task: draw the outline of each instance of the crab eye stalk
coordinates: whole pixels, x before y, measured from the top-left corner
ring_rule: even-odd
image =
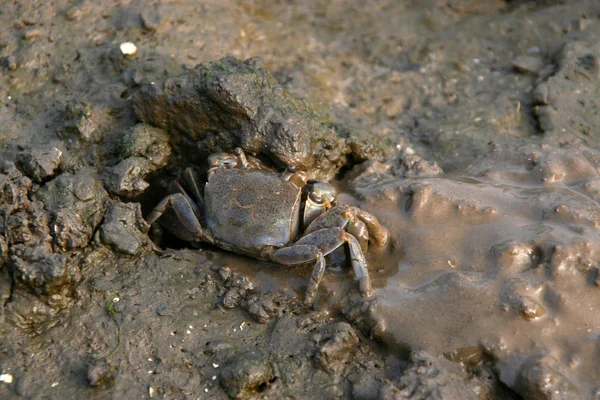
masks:
[[[316,193],[311,192],[308,197],[310,200],[312,202],[320,205],[325,203],[325,201],[320,197],[315,194]]]
[[[307,187],[307,194],[304,206],[304,227],[308,226],[312,221],[336,204],[336,192],[335,188],[326,182],[318,181],[309,181]]]
[[[210,156],[208,160],[209,168],[216,168],[221,167],[229,169],[237,167],[237,160],[235,156],[231,154],[225,153],[220,153],[218,154],[214,154]]]

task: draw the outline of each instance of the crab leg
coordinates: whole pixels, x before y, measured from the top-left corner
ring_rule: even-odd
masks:
[[[203,197],[200,191],[200,186],[198,183],[197,175],[192,168],[186,168],[182,180],[185,184],[185,189],[192,195],[190,196],[194,201],[199,211],[200,212],[196,214],[204,216],[205,212],[205,207]]]
[[[182,225],[199,241],[213,242],[212,238],[202,227],[194,212],[191,199],[184,194],[180,193],[176,193],[166,197],[157,204],[152,211],[146,218],[146,222],[150,225],[154,223],[170,206],[173,209]]]
[[[371,287],[366,263],[358,242],[354,237],[338,227],[323,229],[313,232],[303,237],[291,246],[275,250],[267,256],[269,259],[283,265],[294,265],[303,264],[312,261],[317,261],[310,278],[305,297],[305,303],[308,307],[313,304],[318,287],[325,271],[325,265],[324,256],[330,253],[343,244],[347,243],[350,251],[352,267],[359,282],[360,291],[363,296],[369,296]]]
[[[351,230],[357,231],[361,229],[358,221],[362,222],[366,227],[368,232],[367,236],[361,234],[360,239],[372,237],[374,242],[381,246],[387,242],[388,236],[388,232],[379,222],[375,216],[359,208],[351,206],[337,206],[327,211],[315,219],[306,229],[304,233],[310,233],[322,229],[330,227],[335,227],[344,228],[349,222]]]

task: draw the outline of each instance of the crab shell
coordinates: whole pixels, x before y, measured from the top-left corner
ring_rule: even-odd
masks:
[[[206,225],[219,245],[243,253],[260,257],[260,250],[266,246],[281,247],[291,242],[297,237],[300,227],[302,190],[297,185],[290,181],[285,180],[273,172],[256,169],[216,168],[209,176],[205,187]]]

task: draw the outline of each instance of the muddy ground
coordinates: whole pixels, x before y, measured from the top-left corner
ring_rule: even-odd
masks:
[[[596,1],[453,0],[284,3],[265,1],[150,1],[4,2],[0,8],[0,362],[0,398],[240,398],[579,399],[600,398],[600,43],[600,4]],[[168,231],[182,227],[166,219],[150,228],[143,218],[167,192],[167,185],[189,166],[205,177],[207,156],[216,151],[230,151],[239,145],[276,170],[296,164],[305,178],[329,179],[341,191],[340,202],[358,206],[376,215],[389,230],[390,240],[383,248],[371,244],[366,255],[374,291],[363,299],[342,251],[333,254],[313,308],[301,304],[312,267],[282,268],[206,245],[192,246]],[[119,45],[133,41],[138,52],[125,56]]]

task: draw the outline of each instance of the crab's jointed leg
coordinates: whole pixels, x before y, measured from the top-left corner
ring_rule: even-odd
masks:
[[[175,193],[166,197],[157,204],[152,211],[146,218],[146,220],[149,225],[153,224],[156,220],[162,216],[169,207],[175,212],[179,221],[186,230],[188,230],[195,241],[205,241],[213,244],[212,236],[204,230],[194,211],[193,202],[188,196],[183,193]]]
[[[325,271],[325,265],[324,256],[330,253],[343,244],[347,243],[351,257],[351,262],[356,277],[359,281],[360,292],[364,297],[370,294],[371,286],[366,263],[358,241],[351,235],[338,227],[334,227],[315,231],[303,237],[293,245],[275,250],[267,255],[268,259],[283,265],[296,265],[306,263],[312,261],[317,261],[309,281],[305,297],[305,303],[308,307],[313,304],[319,285]]]
[[[335,227],[344,228],[348,224],[348,231],[359,234],[359,240],[367,239],[375,242],[377,245],[382,246],[386,244],[388,239],[388,232],[379,222],[375,216],[357,207],[342,205],[333,208],[327,211],[315,219],[305,230],[305,234],[313,232],[324,228]],[[366,226],[366,233],[365,230],[362,225]]]
[[[195,205],[197,207],[197,211],[196,215],[203,219],[205,212],[205,207],[203,197],[200,191],[200,186],[198,183],[198,179],[196,174],[192,168],[186,168],[183,177],[182,182],[184,182],[184,188],[190,193],[189,197],[185,191],[177,190],[193,200],[192,205]],[[171,191],[172,194],[177,192]]]

